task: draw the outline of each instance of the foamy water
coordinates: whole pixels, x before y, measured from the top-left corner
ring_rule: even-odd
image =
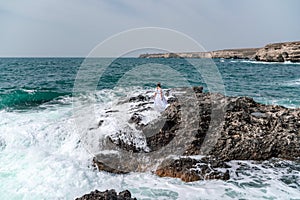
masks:
[[[134,140],[141,148],[146,148],[143,138],[133,125],[128,123],[131,113],[127,110],[135,107],[135,103],[123,104],[118,104],[118,100],[123,100],[127,96],[135,96],[141,92],[146,92],[142,88],[153,87],[155,82],[162,81],[165,88],[203,85],[206,91],[206,85],[200,76],[185,59],[118,59],[103,76],[97,89],[97,94],[82,94],[74,97],[75,107],[73,107],[72,92],[76,75],[83,59],[78,58],[15,58],[7,59],[1,58],[0,117],[0,199],[73,199],[91,191],[97,189],[101,191],[114,188],[119,191],[127,189],[139,199],[300,199],[299,162],[284,161],[276,160],[260,163],[252,161],[233,161],[229,163],[232,167],[229,181],[201,181],[190,183],[185,183],[178,179],[157,177],[150,172],[144,173],[132,173],[125,175],[118,175],[95,171],[92,165],[93,154],[99,150],[98,141],[122,129],[130,127],[134,137],[126,139]],[[299,64],[291,63],[265,63],[252,61],[232,60],[222,60],[214,59],[224,81],[226,95],[239,96],[249,96],[260,102],[298,108],[300,104],[299,95]],[[89,65],[85,80],[94,80],[97,67],[107,63],[102,58]],[[160,114],[150,110],[146,110],[142,113],[142,123],[148,123]],[[122,86],[137,86],[141,88],[108,90],[118,82]],[[206,66],[207,62],[194,58],[192,63],[202,66]],[[98,128],[99,120],[103,120],[103,124]],[[107,112],[111,110],[118,110],[118,112]],[[122,81],[117,79],[121,77]]]
[[[270,64],[270,65],[274,64],[278,65],[279,64],[287,64],[292,65],[290,64],[295,65],[299,65],[299,63],[289,61],[281,62],[282,63],[274,62],[267,62],[263,61],[247,60],[232,60],[229,62],[236,63],[248,63],[252,64],[250,63],[255,64]]]
[[[92,156],[80,140],[82,136],[78,131],[74,122],[73,109],[69,97],[64,99],[64,104],[49,104],[43,105],[43,109],[38,109],[26,111],[16,111],[10,112],[2,110],[0,114],[0,130],[1,134],[0,141],[0,199],[71,199],[78,197],[95,189],[104,190],[113,188],[119,191],[127,189],[138,199],[234,199],[242,198],[249,199],[283,199],[298,198],[300,194],[300,183],[299,164],[288,161],[277,161],[260,163],[249,161],[233,161],[229,163],[232,167],[230,171],[231,178],[228,182],[216,180],[185,183],[178,179],[158,177],[150,173],[131,173],[127,175],[117,175],[104,172],[99,172],[92,167]],[[104,113],[109,109],[116,109],[120,110],[125,109],[116,103],[121,97],[117,93],[110,91],[105,91],[106,96],[101,91],[98,95],[98,101],[95,105],[96,111],[96,119],[105,119],[106,121],[97,134],[109,134],[125,125],[128,121],[124,120],[117,125],[114,120],[107,119],[116,119],[121,116]],[[146,121],[156,117],[154,112],[147,111],[143,113]],[[122,119],[127,119],[131,114],[121,111]],[[244,169],[235,174],[235,170],[244,164]]]

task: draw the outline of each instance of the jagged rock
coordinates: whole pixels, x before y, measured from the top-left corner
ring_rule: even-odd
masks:
[[[173,103],[177,101],[176,97],[169,97],[167,101],[168,105],[169,104]]]
[[[300,156],[300,128],[299,124],[300,118],[300,109],[289,109],[279,106],[259,104],[248,98],[232,98],[228,100],[230,105],[234,104],[235,105],[232,109],[228,108],[225,117],[225,122],[219,138],[218,142],[212,150],[210,154],[217,155],[220,159],[227,160],[264,160],[276,157],[287,159],[294,159]],[[253,115],[253,113],[261,113],[258,115]]]
[[[222,160],[265,160],[274,157],[289,159],[295,159],[300,156],[300,109],[290,109],[279,106],[269,105],[265,105],[255,102],[252,98],[244,97],[223,97],[226,98],[226,111],[223,123],[219,124],[220,130],[218,141],[211,149],[212,150],[208,153],[217,157]],[[211,106],[208,104],[202,104],[202,109],[200,115],[199,133],[187,150],[186,155],[201,154],[200,149],[207,130],[211,119],[210,114]],[[202,100],[211,97],[203,95]]]
[[[193,89],[194,92],[197,93],[202,93],[203,91],[203,87],[201,86],[194,86]]]
[[[173,161],[167,165],[162,164],[155,172],[158,176],[165,177],[170,177],[179,178],[186,182],[196,181],[201,180],[215,179],[228,180],[229,178],[229,171],[227,170],[224,172],[214,169],[214,167],[229,167],[224,163],[214,160],[214,162],[208,158],[204,158],[200,160],[198,160],[190,158],[181,158]]]
[[[130,97],[129,102],[145,101],[147,101],[149,98],[146,96],[139,94],[141,95],[139,95],[135,97]]]
[[[150,149],[152,151],[154,151],[158,149],[163,146],[166,146],[175,136],[175,131],[178,130],[179,126],[180,115],[179,112],[179,104],[174,102],[175,103],[171,104],[158,120],[154,120],[153,122],[146,125],[142,130],[143,132],[146,137],[147,145]]]
[[[123,143],[117,140],[113,141],[115,145],[124,150],[135,153],[142,157],[142,153],[148,153],[157,151],[174,141],[176,144],[180,137],[188,136],[187,143],[177,148],[178,152],[171,152],[178,156],[206,155],[213,158],[206,162],[205,159],[197,160],[179,158],[164,165],[160,165],[156,172],[160,176],[168,176],[180,178],[185,181],[189,181],[202,180],[204,176],[208,179],[220,178],[224,180],[228,179],[229,174],[224,172],[219,172],[213,168],[220,167],[214,160],[222,162],[233,160],[267,160],[271,158],[300,159],[300,109],[289,109],[281,106],[260,104],[248,97],[226,97],[220,94],[202,93],[197,93],[194,95],[186,95],[188,92],[195,93],[195,89],[187,88],[177,88],[176,91],[181,91],[175,97],[174,101],[162,114],[159,118],[149,123],[140,129],[145,137],[146,143],[150,150],[148,151],[136,147],[134,143],[128,144]],[[129,163],[128,171],[116,170],[105,167],[105,162],[98,164],[96,158],[95,162],[99,169],[115,173],[123,173],[128,172],[132,169],[139,170],[138,164],[125,160],[121,164],[125,166]],[[124,130],[122,134],[130,135],[130,131]],[[212,172],[206,167],[204,166],[212,166]],[[188,170],[194,169],[197,164],[198,170]],[[133,121],[139,122],[138,117]],[[206,175],[210,172],[212,175]]]
[[[114,189],[110,189],[112,190],[107,190],[103,192],[101,192],[97,190],[93,191],[88,194],[86,194],[83,196],[75,199],[78,200],[136,200],[136,198],[131,198],[131,193],[127,190],[121,191],[118,195]]]

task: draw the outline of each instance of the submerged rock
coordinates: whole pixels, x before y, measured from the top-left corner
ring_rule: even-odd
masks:
[[[85,194],[84,196],[74,199],[77,200],[136,200],[136,198],[132,198],[131,195],[131,193],[127,190],[121,191],[118,195],[114,189],[110,189],[112,190],[107,190],[103,192],[98,191],[98,190],[93,191],[88,194]]]

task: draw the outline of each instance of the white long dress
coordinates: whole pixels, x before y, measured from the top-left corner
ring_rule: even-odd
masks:
[[[168,105],[167,101],[163,93],[162,89],[158,88],[156,88],[155,93],[154,105],[154,109],[160,112],[164,111]]]

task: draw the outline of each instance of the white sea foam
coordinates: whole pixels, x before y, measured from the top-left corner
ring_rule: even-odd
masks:
[[[275,64],[282,64],[295,65],[299,65],[300,63],[290,62],[291,61],[279,62],[281,63],[277,62],[268,62],[262,61],[246,60],[232,60],[229,62],[234,63],[244,63],[259,64],[266,64],[270,65]]]
[[[36,90],[24,89],[22,89],[23,91],[31,94],[35,92],[36,92]]]
[[[288,81],[284,84],[287,86],[299,86],[300,84],[300,79],[296,79],[294,80]]]
[[[101,191],[114,188],[118,191],[129,189],[133,196],[139,199],[258,199],[266,198],[281,199],[299,198],[300,194],[299,178],[299,166],[291,162],[283,161],[288,167],[278,167],[274,164],[262,163],[257,163],[249,161],[232,161],[230,171],[231,179],[226,182],[217,180],[209,181],[201,181],[190,183],[185,183],[178,179],[168,178],[160,178],[150,173],[131,173],[127,175],[115,175],[94,170],[91,164],[92,155],[88,153],[84,145],[80,140],[82,136],[74,123],[73,108],[69,103],[70,99],[66,99],[67,104],[63,105],[50,106],[24,112],[14,112],[0,111],[0,195],[0,199],[73,199],[91,191],[97,189]],[[106,91],[105,96],[99,93],[99,98],[94,106],[95,110],[96,121],[89,123],[89,127],[96,127],[97,120],[104,119],[103,130],[93,129],[89,131],[94,134],[108,134],[126,124],[129,113],[121,114],[126,117],[119,124],[109,120],[120,117],[117,113],[104,113],[109,109],[125,109],[121,106],[129,106],[134,104],[122,105],[117,105],[117,100],[121,96],[114,92]],[[156,112],[145,111],[143,119],[145,123],[158,116]],[[233,171],[241,167],[241,163],[249,166],[237,174]],[[291,178],[291,183],[282,181],[283,177]],[[84,119],[89,119],[90,113],[85,113]],[[80,97],[77,99],[92,98],[92,96]]]

